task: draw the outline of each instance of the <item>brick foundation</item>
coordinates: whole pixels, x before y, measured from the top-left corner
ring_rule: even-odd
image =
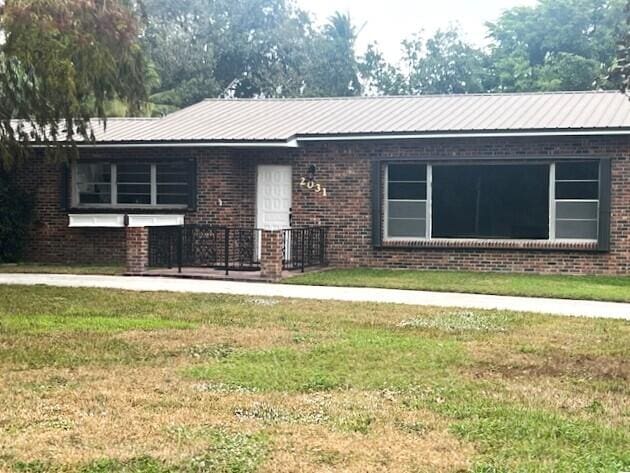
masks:
[[[261,277],[276,280],[281,278],[283,267],[283,231],[273,231],[263,230],[261,233],[261,253],[260,257],[261,267]]]
[[[256,225],[256,170],[258,164],[290,164],[293,168],[293,193],[292,212],[294,225],[326,225],[330,227],[328,254],[331,265],[346,267],[360,266],[427,269],[587,274],[630,274],[630,136],[605,137],[475,138],[441,140],[435,139],[334,143],[306,143],[295,149],[256,149],[182,148],[93,150],[83,153],[83,158],[139,159],[192,158],[197,160],[197,208],[186,212],[186,222],[251,227]],[[566,156],[611,158],[610,250],[602,253],[588,247],[570,248],[538,247],[518,248],[445,245],[441,247],[422,246],[374,248],[372,244],[371,167],[374,159],[418,158],[441,161],[483,160],[504,157],[551,157]],[[20,183],[36,198],[36,220],[27,242],[27,259],[42,262],[124,262],[126,253],[125,229],[74,229],[66,227],[68,210],[60,205],[62,182],[59,164],[32,161],[19,172]],[[311,164],[316,166],[315,180],[327,189],[327,196],[300,185],[301,177],[306,175]]]
[[[148,266],[148,253],[149,249],[148,228],[144,227],[125,227],[126,245],[126,272],[129,274],[140,274],[144,273]]]

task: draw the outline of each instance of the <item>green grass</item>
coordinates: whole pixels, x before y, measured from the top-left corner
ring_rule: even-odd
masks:
[[[335,269],[292,277],[283,282],[289,284],[334,286],[376,287],[384,288],[506,295],[517,296],[549,297],[554,298],[630,302],[630,276],[580,276],[490,273],[470,272],[401,270],[356,268],[358,269]]]
[[[122,275],[126,269],[122,266],[112,264],[110,265],[73,265],[51,264],[25,263],[19,263],[15,264],[9,263],[0,264],[0,273],[36,273],[59,274],[85,274],[108,275]]]
[[[194,367],[188,373],[195,378],[217,381],[227,384],[266,391],[313,391],[343,388],[375,389],[390,388],[404,388],[418,383],[428,376],[434,379],[444,379],[461,363],[463,358],[460,347],[452,341],[423,340],[405,334],[376,329],[368,330],[363,329],[341,335],[339,340],[317,345],[311,349],[277,348],[264,351],[251,351],[235,354],[209,366]]]
[[[0,319],[0,332],[52,332],[56,331],[109,332],[132,330],[187,329],[193,328],[195,324],[183,321],[162,319],[95,316],[70,316],[48,315],[40,315],[31,317],[15,316],[8,316]]]
[[[630,471],[630,322],[616,320],[557,317],[501,311],[469,311],[406,306],[191,294],[129,292],[104,289],[0,286],[0,471],[32,473],[195,473],[203,471],[245,473],[260,471],[319,471],[329,467],[338,471],[605,472]]]
[[[430,408],[452,419],[450,429],[461,438],[474,442],[479,446],[480,454],[473,471],[480,472],[506,472],[521,471],[525,472],[588,471],[625,471],[630,463],[630,452],[626,447],[630,442],[630,432],[623,429],[613,429],[595,422],[588,422],[547,410],[500,400],[494,391],[495,387],[482,382],[465,385],[441,386],[409,397],[406,401],[415,408]]]

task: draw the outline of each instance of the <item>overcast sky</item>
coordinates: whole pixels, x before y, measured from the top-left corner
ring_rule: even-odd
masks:
[[[366,0],[296,0],[303,9],[312,12],[318,24],[325,23],[328,17],[337,10],[349,13],[355,25],[359,27],[365,25],[358,39],[357,53],[361,54],[369,42],[377,41],[381,49],[390,61],[398,61],[400,54],[400,41],[414,33],[423,30],[429,35],[439,28],[447,27],[450,23],[459,24],[467,39],[479,46],[486,44],[484,23],[496,19],[503,10],[515,6],[535,4],[537,0]]]

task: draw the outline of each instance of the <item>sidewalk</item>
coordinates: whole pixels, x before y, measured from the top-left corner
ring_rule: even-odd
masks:
[[[108,288],[138,291],[162,291],[278,297],[364,302],[391,303],[445,307],[455,307],[479,309],[494,309],[601,318],[614,318],[630,320],[630,303],[622,303],[484,295],[370,288],[326,287],[226,281],[214,281],[170,278],[47,274],[12,274],[0,273],[0,284],[37,285],[44,285],[70,287],[91,287]]]

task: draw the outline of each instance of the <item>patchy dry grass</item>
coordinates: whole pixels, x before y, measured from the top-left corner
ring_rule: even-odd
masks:
[[[383,471],[399,472],[510,471],[572,471],[616,472],[630,469],[630,322],[563,318],[505,312],[459,311],[404,306],[158,293],[145,294],[94,289],[0,286],[0,471],[19,472],[137,473]]]

